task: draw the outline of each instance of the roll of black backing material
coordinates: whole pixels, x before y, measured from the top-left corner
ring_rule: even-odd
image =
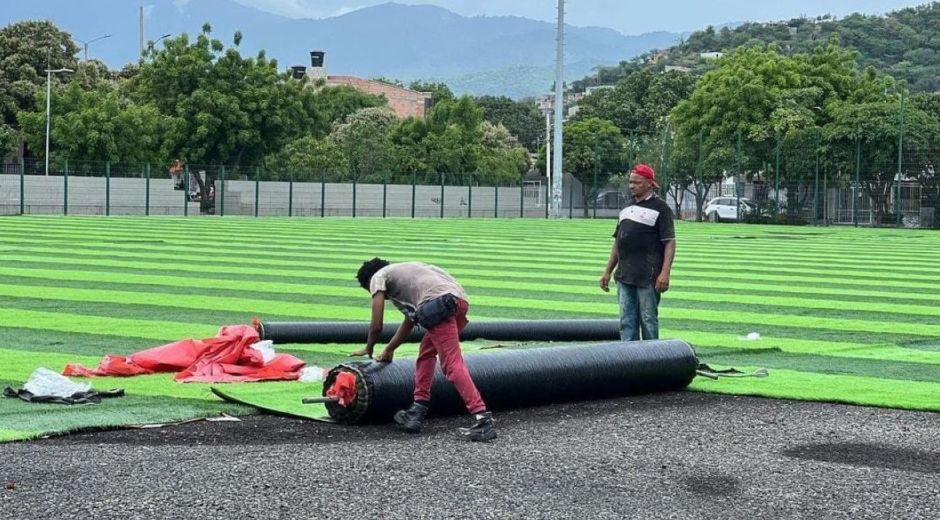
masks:
[[[467,341],[481,339],[497,341],[610,341],[619,340],[619,321],[614,319],[579,320],[524,320],[502,321],[470,321],[460,335],[460,340]],[[261,322],[257,327],[262,340],[272,340],[275,344],[294,343],[365,343],[367,337],[369,324],[364,322]],[[398,327],[398,323],[384,324],[380,341],[387,342],[394,334]],[[423,337],[424,329],[415,327],[406,342],[418,342]]]
[[[572,401],[608,398],[647,393],[679,390],[685,388],[696,375],[697,359],[691,344],[678,340],[647,341],[573,345],[472,354],[465,356],[467,367],[488,408],[495,410]],[[332,387],[342,381],[354,389],[354,396],[344,405],[334,402],[325,404],[332,419],[344,423],[381,422],[390,420],[395,411],[409,407],[412,401],[415,367],[415,360],[406,358],[389,363],[351,363],[334,367],[325,379],[323,395],[328,396]],[[431,412],[436,415],[468,412],[454,386],[446,380],[438,365],[432,386]]]

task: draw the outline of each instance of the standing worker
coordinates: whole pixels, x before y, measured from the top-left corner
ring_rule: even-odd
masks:
[[[492,415],[487,409],[465,365],[459,342],[459,332],[467,325],[468,298],[462,286],[447,272],[436,266],[418,262],[390,263],[377,257],[363,263],[357,274],[358,283],[372,295],[371,321],[367,342],[364,348],[349,355],[372,357],[374,346],[382,332],[385,300],[389,299],[405,315],[402,323],[381,354],[374,359],[378,362],[391,362],[395,351],[406,339],[416,323],[425,328],[426,332],[421,341],[415,369],[414,401],[410,409],[398,411],[394,417],[395,422],[406,431],[417,434],[422,429],[429,409],[435,366],[435,358],[439,358],[443,374],[454,385],[474,419],[472,427],[459,429],[462,436],[473,441],[489,441],[497,436]]]
[[[673,215],[668,205],[652,190],[659,189],[654,170],[646,164],[637,164],[630,174],[629,185],[633,198],[620,213],[608,261],[599,283],[601,289],[608,292],[611,275],[616,267],[620,320],[620,333],[622,341],[651,340],[659,338],[658,307],[662,293],[668,290],[676,246]]]

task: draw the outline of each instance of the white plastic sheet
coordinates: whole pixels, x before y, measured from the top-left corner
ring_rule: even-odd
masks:
[[[77,383],[58,373],[46,368],[40,367],[35,370],[28,379],[23,388],[31,393],[35,396],[42,396],[69,397],[76,393],[89,391],[91,387],[91,383]]]

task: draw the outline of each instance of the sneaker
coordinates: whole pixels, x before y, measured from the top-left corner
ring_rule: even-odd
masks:
[[[495,427],[494,420],[491,412],[483,412],[474,416],[474,423],[468,428],[460,428],[460,434],[464,437],[471,441],[488,441],[496,438],[497,434]]]
[[[423,427],[428,411],[428,407],[418,403],[413,403],[411,407],[407,410],[399,410],[394,416],[394,421],[398,424],[401,429],[410,433],[419,433]]]

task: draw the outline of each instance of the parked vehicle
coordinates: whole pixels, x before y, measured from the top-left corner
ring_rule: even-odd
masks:
[[[705,219],[712,222],[729,221],[738,221],[738,210],[737,201],[740,200],[741,210],[742,216],[755,210],[754,204],[748,199],[743,197],[739,199],[732,197],[717,197],[710,200],[703,208],[703,215]]]

